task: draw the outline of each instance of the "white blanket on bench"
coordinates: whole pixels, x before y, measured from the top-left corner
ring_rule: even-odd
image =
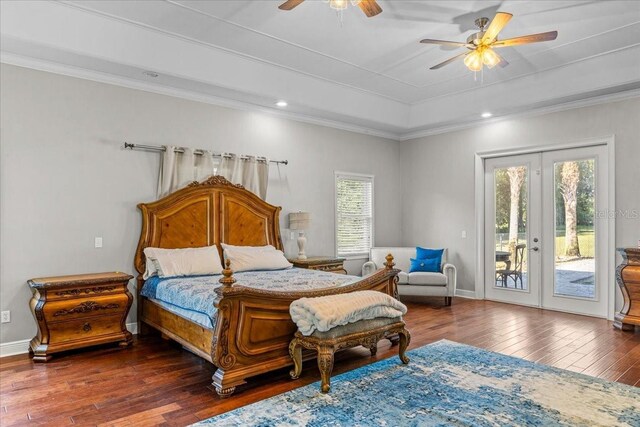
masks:
[[[290,305],[290,314],[292,319],[297,325],[301,333],[306,336],[310,335],[316,330],[323,332],[328,331],[335,327],[362,320],[382,317],[389,318],[400,317],[406,313],[407,307],[399,301],[388,295],[378,291],[361,291],[350,293],[311,298],[302,298],[295,301]]]

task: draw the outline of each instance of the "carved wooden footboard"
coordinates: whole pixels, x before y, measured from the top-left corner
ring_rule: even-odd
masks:
[[[289,344],[297,328],[291,319],[289,312],[289,305],[297,299],[304,297],[312,297],[366,290],[376,290],[397,297],[396,278],[398,270],[393,269],[393,257],[389,256],[386,268],[359,281],[339,287],[307,292],[276,292],[250,288],[235,283],[228,265],[223,272],[225,277],[219,281],[224,285],[216,290],[218,314],[217,323],[212,346],[212,361],[218,368],[213,377],[213,383],[219,395],[227,396],[234,392],[236,386],[244,384],[246,378],[277,369],[293,365],[288,350]]]
[[[228,396],[249,377],[291,365],[287,347],[296,329],[289,315],[289,304],[297,298],[352,292],[362,290],[377,290],[397,297],[396,276],[399,271],[393,268],[393,258],[389,257],[386,267],[372,275],[354,283],[315,291],[297,292],[276,292],[247,287],[235,282],[228,266],[221,281],[222,285],[217,291],[217,321],[214,330],[185,319],[140,295],[145,267],[144,248],[149,247],[172,248],[201,247],[217,244],[222,258],[220,243],[250,246],[274,245],[279,250],[283,249],[279,228],[280,207],[272,206],[241,186],[232,184],[221,177],[215,176],[201,183],[196,182],[155,202],[138,205],[142,213],[142,230],[135,257],[135,267],[140,274],[137,281],[138,333],[144,333],[150,328],[160,331],[164,336],[179,342],[187,349],[216,365],[217,369],[213,377],[213,384],[220,396]]]

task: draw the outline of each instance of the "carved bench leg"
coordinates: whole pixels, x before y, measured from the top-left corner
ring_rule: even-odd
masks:
[[[405,353],[408,346],[410,344],[411,338],[410,334],[408,330],[403,328],[399,333],[400,338],[399,347],[399,357],[403,364],[408,364],[410,360]]]
[[[375,356],[377,353],[377,341],[376,341],[369,346],[369,351],[370,349],[371,356]]]
[[[330,388],[330,379],[333,367],[334,361],[334,350],[332,347],[322,346],[318,348],[317,361],[321,376],[321,392],[325,393],[329,392]]]
[[[289,353],[294,363],[294,369],[290,371],[290,375],[292,379],[296,379],[300,376],[302,369],[302,348],[295,337],[291,342],[289,346]]]

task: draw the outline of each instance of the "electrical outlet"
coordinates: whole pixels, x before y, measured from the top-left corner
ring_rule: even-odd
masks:
[[[95,248],[102,248],[103,244],[103,240],[102,237],[95,237]]]
[[[9,323],[10,321],[10,311],[2,311],[1,314],[1,323]]]

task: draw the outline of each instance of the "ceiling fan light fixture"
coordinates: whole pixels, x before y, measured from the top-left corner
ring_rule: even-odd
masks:
[[[482,61],[485,66],[486,64],[488,68],[492,68],[500,62],[500,57],[496,54],[494,50],[489,47],[485,47],[487,48],[482,49],[481,53],[482,57]]]
[[[465,56],[464,63],[467,68],[472,71],[481,71],[483,66],[483,59],[481,54],[478,50],[474,50]]]
[[[328,2],[330,7],[335,10],[340,11],[346,9],[348,6],[349,0],[329,0]]]

